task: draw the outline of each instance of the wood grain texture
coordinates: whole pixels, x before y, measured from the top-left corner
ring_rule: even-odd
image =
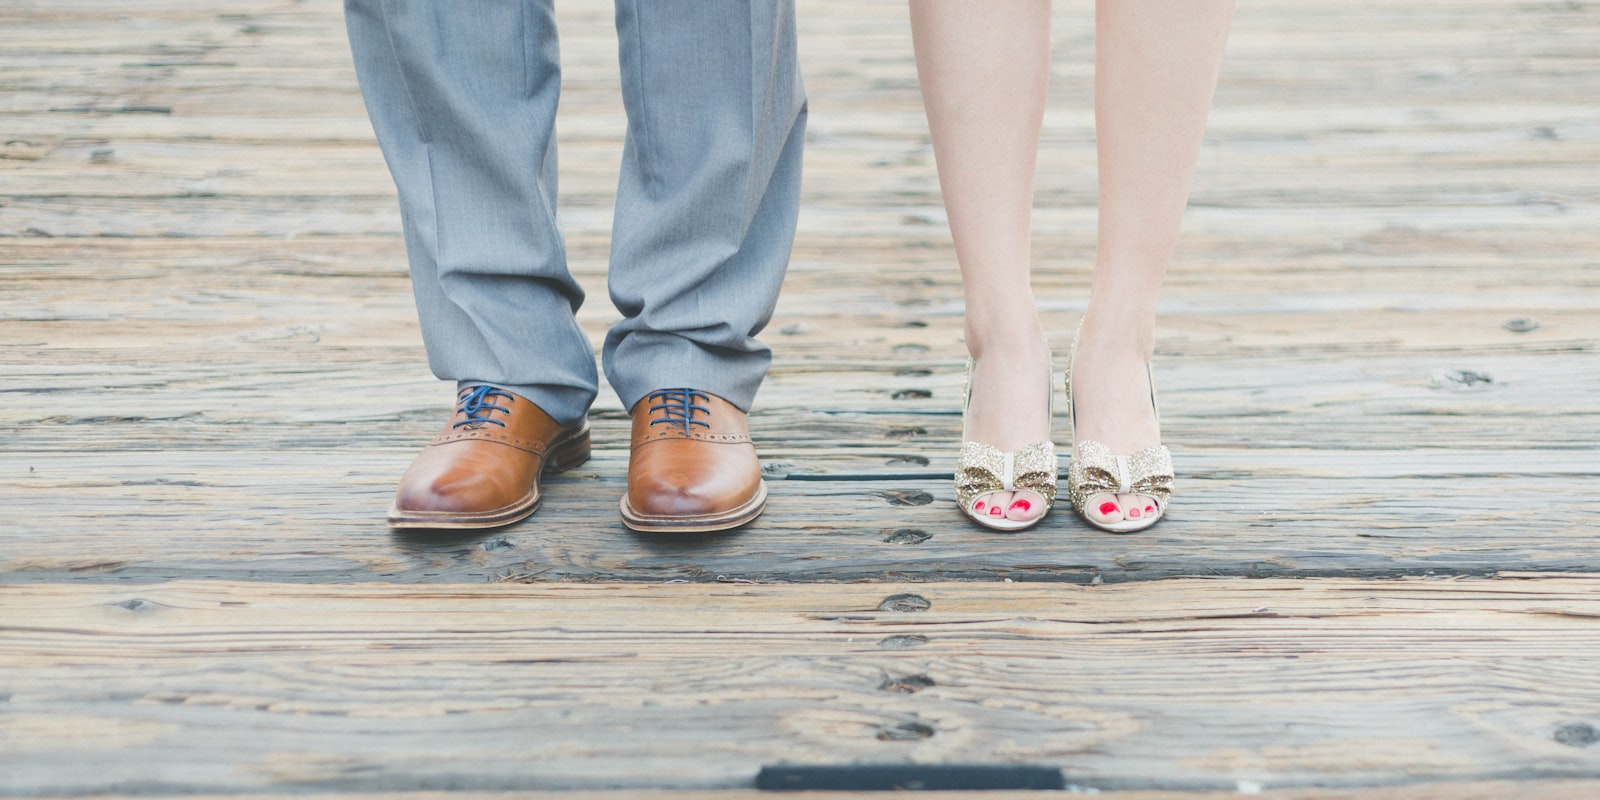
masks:
[[[626,531],[614,516],[626,460],[614,451],[546,484],[547,506],[525,524],[482,534],[390,534],[380,524],[394,475],[410,457],[405,448],[317,463],[314,439],[291,450],[181,450],[150,453],[148,465],[130,469],[126,454],[40,454],[0,457],[0,465],[27,476],[8,482],[7,492],[38,497],[26,510],[12,509],[4,583],[75,580],[148,582],[174,576],[309,581],[477,582],[495,580],[715,579],[721,575],[762,581],[991,578],[1081,582],[1133,580],[1181,575],[1316,575],[1489,574],[1506,569],[1589,571],[1594,565],[1593,493],[1577,496],[1568,487],[1593,483],[1593,466],[1583,455],[1518,450],[1471,457],[1452,452],[1369,451],[1327,454],[1308,472],[1304,451],[1220,450],[1179,456],[1191,473],[1186,504],[1163,526],[1134,538],[1093,533],[1068,514],[1056,514],[1032,532],[1003,537],[960,523],[941,462],[857,481],[800,472],[771,480],[771,507],[759,522],[736,533],[702,537],[646,537]],[[791,460],[769,457],[768,467],[836,461],[858,466],[866,455],[794,452]],[[1538,524],[1509,526],[1530,503],[1572,510]],[[621,444],[622,423],[609,420],[599,441]],[[220,508],[230,508],[227,520],[201,524]]]
[[[1023,536],[994,536],[956,517],[949,480],[958,438],[962,307],[900,0],[805,0],[799,21],[811,109],[801,225],[784,294],[765,337],[777,356],[752,418],[773,495],[768,514],[737,535],[666,539],[631,535],[619,523],[627,423],[607,388],[593,410],[596,458],[547,484],[547,505],[528,523],[478,536],[392,535],[380,523],[396,478],[445,413],[451,391],[426,375],[391,185],[362,109],[335,0],[143,0],[135,5],[53,0],[0,5],[0,675],[0,794],[370,797],[496,797],[585,789],[594,798],[749,800],[762,763],[969,762],[1059,764],[1075,787],[1136,799],[1255,793],[1274,798],[1584,797],[1600,793],[1600,697],[1593,680],[1600,612],[1600,183],[1600,7],[1583,3],[1435,0],[1390,6],[1341,0],[1242,3],[1163,310],[1156,361],[1165,432],[1181,471],[1172,519],[1136,538],[1095,534],[1064,512]],[[1095,219],[1090,3],[1058,4],[1035,216],[1035,283],[1060,368],[1087,292]],[[562,2],[561,212],[573,271],[591,297],[578,319],[596,341],[616,315],[604,300],[610,217],[624,125],[609,4]],[[880,611],[893,594],[920,595],[928,611]]]
[[[993,537],[963,524],[950,507],[962,347],[959,298],[900,3],[813,4],[801,15],[812,114],[801,233],[785,293],[767,335],[777,360],[752,418],[773,487],[772,512],[738,537],[664,542],[627,535],[616,521],[625,431],[616,400],[604,389],[593,416],[600,453],[586,469],[551,482],[551,501],[532,522],[485,537],[393,538],[378,523],[396,475],[437,425],[450,393],[425,374],[390,184],[363,115],[334,2],[233,4],[226,13],[184,2],[146,3],[108,23],[92,4],[0,9],[0,85],[12,99],[0,169],[7,195],[0,209],[0,425],[0,582],[152,581],[175,577],[326,581],[713,579],[1020,578],[1088,583],[1184,575],[1399,575],[1598,569],[1595,441],[1600,441],[1598,208],[1591,167],[1600,148],[1593,9],[1484,2],[1373,10],[1336,2],[1249,7],[1240,14],[1181,251],[1166,294],[1158,358],[1165,431],[1183,473],[1174,518],[1153,534],[1126,540],[1095,535],[1063,513],[1026,537]],[[579,319],[596,340],[616,315],[603,301],[609,214],[623,122],[608,11],[564,7],[563,214],[574,270],[592,298]],[[1036,281],[1058,352],[1081,312],[1093,239],[1093,143],[1087,91],[1091,29],[1083,8],[1063,8],[1055,23],[1056,73],[1038,184]],[[1538,320],[1529,332],[1504,327],[1520,317]]]
[[[1077,785],[1104,789],[1221,790],[1254,787],[1403,785],[1420,781],[1595,779],[1600,773],[1594,741],[1600,703],[1591,665],[1600,657],[1600,578],[1531,576],[1490,580],[1180,580],[1097,587],[989,583],[787,586],[673,584],[283,587],[266,583],[178,583],[136,587],[52,584],[0,587],[0,660],[7,696],[0,708],[0,789],[12,793],[259,791],[739,788],[765,763],[1033,763],[1060,766]],[[68,775],[56,767],[92,753],[98,768]],[[895,600],[918,597],[926,610],[895,611]]]

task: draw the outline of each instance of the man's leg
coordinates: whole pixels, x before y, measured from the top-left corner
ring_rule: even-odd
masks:
[[[584,416],[598,388],[591,346],[572,316],[584,295],[567,269],[564,244],[556,219],[556,147],[553,129],[560,84],[557,41],[550,1],[506,2],[495,0],[346,0],[346,18],[359,79],[370,117],[398,188],[414,289],[431,367],[439,377],[469,384],[489,383],[527,396],[564,424]]]
[[[625,405],[635,410],[635,441],[623,518],[633,527],[649,530],[712,529],[740,524],[758,515],[764,492],[743,419],[770,364],[770,351],[754,338],[770,319],[788,262],[796,223],[806,105],[797,63],[793,0],[616,0],[623,90],[629,125],[618,194],[610,271],[610,296],[624,317],[609,333],[604,350],[606,374]],[[715,399],[699,400],[693,393],[651,397],[652,392],[684,387]],[[650,437],[676,427],[684,436],[670,441]]]
[[[559,93],[558,49],[550,0],[502,1],[346,0],[346,18],[359,80],[375,131],[398,188],[412,278],[430,364],[437,376],[459,382],[460,406],[444,430],[402,480],[390,523],[410,527],[482,527],[516,521],[538,508],[538,474],[549,466],[571,466],[587,454],[588,438],[582,423],[598,387],[591,346],[572,316],[584,296],[567,269],[564,246],[556,220],[556,164],[553,128]],[[473,392],[476,386],[495,386],[494,393]]]
[[[798,206],[805,100],[796,59],[792,0],[616,0],[623,89],[629,125],[618,192],[611,259],[611,298],[625,318],[610,331],[605,344],[606,375],[625,405],[632,406],[648,392],[666,386],[691,385],[714,393],[747,411],[770,362],[770,351],[754,338],[770,318],[789,259]]]

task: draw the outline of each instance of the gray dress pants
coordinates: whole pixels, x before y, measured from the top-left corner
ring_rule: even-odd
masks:
[[[346,21],[361,89],[372,123],[398,190],[411,275],[430,365],[436,375],[465,386],[489,383],[526,396],[563,424],[582,418],[599,391],[592,346],[573,319],[584,294],[569,272],[556,212],[557,166],[554,126],[561,81],[552,0],[346,0]],[[628,123],[613,226],[608,290],[623,318],[607,333],[602,356],[608,379],[627,409],[651,390],[685,386],[711,392],[747,411],[770,364],[770,351],[754,338],[770,319],[788,262],[796,224],[806,106],[796,55],[793,0],[615,0],[622,88]]]

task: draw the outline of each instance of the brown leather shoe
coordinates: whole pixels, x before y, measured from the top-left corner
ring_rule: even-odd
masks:
[[[393,528],[441,528],[464,529],[497,527],[524,519],[538,509],[541,499],[539,481],[542,473],[563,471],[584,463],[590,456],[590,434],[586,419],[565,429],[528,399],[495,387],[481,386],[461,391],[454,416],[404,473],[387,520]]]
[[[705,532],[733,528],[755,519],[763,511],[767,493],[744,413],[723,398],[690,389],[671,389],[652,392],[634,406],[627,494],[621,502],[621,518],[630,529],[646,532]]]

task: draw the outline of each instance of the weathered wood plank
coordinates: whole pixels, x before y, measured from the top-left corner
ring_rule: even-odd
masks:
[[[1059,763],[1077,785],[1137,799],[1258,790],[1267,797],[1571,797],[1597,794],[1594,601],[1600,569],[1600,371],[1600,194],[1591,178],[1600,150],[1600,7],[1441,0],[1386,6],[1331,0],[1247,5],[1240,11],[1163,317],[1158,368],[1166,430],[1183,472],[1173,519],[1139,538],[1096,535],[1064,513],[1021,537],[988,535],[955,517],[949,491],[961,357],[958,294],[900,0],[804,3],[801,42],[811,103],[804,213],[787,290],[767,337],[778,357],[754,418],[774,497],[769,514],[738,535],[665,540],[629,535],[617,522],[626,425],[608,391],[595,409],[596,459],[549,484],[550,502],[531,522],[483,536],[391,536],[379,522],[395,477],[436,425],[450,391],[425,377],[392,193],[357,94],[335,0],[143,1],[110,14],[99,0],[20,1],[0,8],[0,793],[257,792],[369,798],[404,791],[630,787],[594,797],[739,798],[762,762],[972,761]],[[1036,282],[1058,350],[1081,314],[1094,231],[1089,6],[1059,4],[1035,225]],[[603,301],[611,196],[623,122],[608,5],[557,3],[563,23],[562,214],[576,271],[592,298],[579,320],[596,337],[615,315]],[[922,592],[934,607],[921,615],[873,610],[893,591]],[[916,581],[915,585],[722,585],[714,581]],[[1509,575],[1512,569],[1540,574],[1492,580],[1372,580],[1391,575]],[[1174,575],[1283,576],[1264,580],[1156,581]]]
[[[1054,587],[998,583],[810,587],[665,585],[432,587],[372,586],[285,587],[262,583],[186,583],[131,587],[45,585],[1,588],[0,656],[8,697],[0,707],[0,785],[8,792],[350,790],[410,787],[471,789],[738,788],[764,763],[1012,762],[1058,764],[1082,787],[1185,790],[1600,777],[1592,746],[1600,699],[1589,668],[1599,656],[1600,578],[1530,576],[1488,581],[1189,580],[1100,587]],[[913,593],[931,605],[921,613],[878,610],[895,593]],[[67,774],[53,767],[93,753],[99,768]]]
[[[768,581],[993,579],[1115,582],[1183,575],[1315,575],[1492,574],[1501,570],[1590,571],[1600,569],[1593,541],[1600,476],[1582,453],[1552,458],[1547,453],[1361,452],[1320,459],[1311,473],[1303,453],[1232,450],[1179,453],[1187,483],[1170,521],[1138,538],[1096,534],[1064,511],[1026,535],[998,536],[966,523],[954,510],[947,457],[921,467],[879,450],[877,471],[857,478],[793,473],[770,476],[771,506],[764,517],[736,534],[681,538],[644,537],[626,532],[615,515],[626,464],[620,447],[609,448],[582,469],[548,481],[546,506],[527,523],[481,535],[390,535],[381,525],[395,479],[411,455],[398,446],[383,453],[312,459],[277,450],[181,451],[143,459],[78,455],[0,457],[9,504],[0,524],[12,533],[0,555],[0,583],[55,581],[148,582],[173,576],[290,581],[484,582],[509,577],[521,580],[712,580],[720,576]],[[829,462],[799,452],[768,458],[769,468]],[[873,460],[866,452],[835,457],[849,465]],[[1528,508],[1562,509],[1530,524]]]
[[[1502,800],[1507,797],[1526,798],[1554,798],[1558,800],[1589,796],[1600,790],[1600,781],[1552,779],[1535,781],[1422,782],[1407,786],[1292,789],[1257,789],[1253,782],[1243,782],[1243,791],[1211,792],[1117,790],[1092,792],[1116,800],[1178,800],[1244,794],[1264,800]],[[723,790],[665,791],[641,789],[622,791],[595,790],[582,792],[583,800],[773,800],[774,792],[754,790]],[[1037,800],[1047,796],[1035,791],[917,791],[916,800]],[[407,800],[515,800],[529,796],[527,792],[431,791],[406,791]],[[300,800],[388,800],[394,793],[341,792],[335,793],[295,793]],[[858,800],[864,796],[862,792],[816,791],[798,795],[806,800]],[[234,795],[185,795],[186,800],[220,800]],[[79,796],[39,796],[39,800],[73,800]],[[1088,794],[1090,788],[1069,784],[1070,791]],[[98,794],[94,798],[126,796]]]
[[[1484,471],[1431,495],[1435,517],[1458,514],[1514,538],[1523,520],[1511,502],[1522,496],[1588,496],[1585,470],[1552,466],[1542,451],[1580,460],[1593,450],[1594,246],[1593,195],[1581,182],[1598,142],[1593,105],[1572,101],[1595,81],[1577,49],[1596,19],[1576,8],[1517,16],[1490,2],[1462,10],[1353,15],[1338,4],[1241,17],[1184,254],[1173,278],[1162,364],[1169,432],[1178,448],[1204,454],[1243,443],[1302,455],[1296,476],[1320,481],[1318,464],[1383,433],[1452,462],[1463,445],[1496,448],[1525,478]],[[7,143],[7,174],[27,190],[0,212],[23,233],[65,232],[90,238],[7,239],[8,429],[11,452],[69,453],[115,439],[127,448],[126,460],[92,459],[91,473],[162,481],[169,463],[147,464],[151,450],[320,451],[359,426],[370,458],[394,460],[428,433],[444,392],[421,380],[390,199],[351,84],[332,3],[307,12],[262,5],[254,18],[170,4],[73,43],[31,8],[19,21],[16,57],[41,66],[4,73],[22,109],[34,90],[75,92],[56,67],[76,62],[81,80],[123,103],[72,110],[54,100],[7,121],[37,142]],[[898,4],[868,4],[842,22],[822,13],[808,18],[814,119],[808,206],[790,289],[774,326],[780,359],[758,423],[790,433],[767,447],[776,474],[836,479],[796,495],[822,501],[859,494],[847,480],[932,481],[955,427],[948,401],[960,355],[954,291]],[[569,41],[568,149],[576,268],[599,295],[606,226],[604,169],[620,130],[604,11],[576,9]],[[1082,262],[1090,246],[1088,115],[1067,102],[1047,118],[1039,236],[1046,263]],[[97,168],[116,176],[120,150],[196,185],[168,206],[142,207],[93,187]],[[1319,518],[1330,526],[1384,520],[1398,499],[1377,477],[1321,502],[1344,513]],[[293,483],[232,474],[185,454],[179,469],[212,470],[272,497],[245,518],[328,500]],[[1084,284],[1082,270],[1040,270],[1049,326],[1063,339]],[[18,525],[40,525],[29,507],[77,509],[90,486],[19,484]],[[1062,97],[1082,100],[1084,20],[1062,15]],[[337,198],[343,217],[308,198],[323,173],[357,181],[369,194]],[[230,173],[221,142],[267,165],[253,176]],[[1271,476],[1260,498],[1327,498]],[[1508,334],[1498,323],[1531,309],[1545,325],[1531,334]],[[277,63],[268,42],[303,45],[313,62]],[[109,239],[106,235],[230,233],[240,239]],[[1202,484],[1193,510],[1236,524],[1250,517],[1211,510]],[[333,485],[382,502],[384,477],[354,488]],[[340,172],[336,155],[365,147],[365,162]],[[115,297],[85,293],[85,280],[117,282]],[[584,323],[597,334],[610,312],[592,303]],[[1382,443],[1365,460],[1412,463]],[[293,233],[349,230],[368,233],[279,240]],[[1459,385],[1464,371],[1497,377],[1496,384]],[[226,287],[192,288],[209,273],[227,274]],[[1283,176],[1340,177],[1334,189]],[[231,531],[239,511],[231,508],[210,526]],[[249,371],[211,363],[220,348]],[[210,168],[184,174],[174,153]],[[1320,374],[1325,359],[1345,358],[1342,370]],[[404,371],[405,379],[368,377],[364,371]],[[37,202],[72,219],[59,227]],[[83,22],[63,6],[63,31]],[[616,458],[595,465],[616,480]]]
[[[177,1],[143,5],[109,22],[94,4],[0,8],[0,86],[11,97],[0,212],[0,358],[7,496],[0,527],[29,534],[0,541],[4,580],[150,580],[172,575],[330,579],[478,580],[510,573],[565,578],[742,575],[851,579],[882,574],[1127,579],[1199,572],[1341,574],[1591,568],[1596,425],[1600,201],[1587,177],[1600,146],[1592,9],[1553,6],[1532,14],[1497,1],[1379,9],[1332,2],[1246,9],[1240,16],[1180,259],[1171,278],[1159,356],[1166,431],[1185,469],[1183,496],[1169,535],[1124,541],[1086,535],[1064,514],[1035,538],[987,538],[947,513],[960,358],[960,308],[900,2],[877,2],[803,14],[812,114],[805,213],[790,282],[769,335],[778,357],[755,419],[777,496],[772,515],[732,546],[668,548],[619,533],[611,506],[620,490],[622,425],[609,392],[596,409],[601,455],[555,487],[581,498],[499,538],[398,546],[372,525],[410,451],[433,430],[449,392],[423,376],[391,189],[362,114],[334,2],[237,4],[226,13]],[[1040,291],[1049,328],[1062,349],[1081,309],[1093,228],[1088,15],[1066,8],[1057,18],[1056,96],[1046,122],[1037,219]],[[564,210],[576,271],[593,297],[603,299],[610,195],[622,121],[607,8],[565,6]],[[593,301],[580,319],[596,337],[615,313]],[[917,548],[880,541],[905,527],[937,537]],[[1565,509],[1529,535],[1529,506]],[[1515,334],[1503,322],[1536,316],[1539,329]],[[927,506],[888,503],[921,492]]]
[[[1116,790],[1091,792],[1089,788],[1068,783],[1069,791],[1109,797],[1115,800],[1194,800],[1222,795],[1246,794],[1266,800],[1502,800],[1506,797],[1566,799],[1589,796],[1600,790],[1600,781],[1550,779],[1529,781],[1420,782],[1409,786],[1292,789],[1257,789],[1253,782],[1243,782],[1244,791],[1172,791]],[[681,791],[639,789],[623,791],[591,790],[582,792],[583,800],[773,800],[774,792],[757,790],[707,790]],[[969,791],[917,791],[916,800],[1034,800],[1050,796],[1027,790]],[[531,796],[527,792],[435,791],[405,791],[406,796],[415,800],[514,800]],[[335,793],[294,793],[303,800],[388,800],[394,793],[341,792]],[[799,796],[807,800],[858,800],[865,795],[861,792],[835,791],[812,791]],[[219,800],[237,795],[185,794],[187,800]],[[37,800],[72,800],[83,797],[40,795]],[[140,795],[96,794],[94,798],[133,797]]]

